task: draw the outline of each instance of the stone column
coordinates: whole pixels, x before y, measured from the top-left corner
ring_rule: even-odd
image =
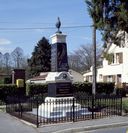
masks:
[[[61,33],[57,33],[52,36],[51,37],[52,44],[51,45],[51,71],[53,72],[57,72],[68,71],[69,66],[68,68],[67,50],[66,37],[67,36]]]
[[[46,78],[46,82],[48,83],[48,96],[51,97],[61,97],[72,96],[72,90],[71,85],[73,76],[68,72],[69,67],[68,66],[67,52],[66,35],[62,34],[62,32],[60,33],[56,33],[52,36],[51,37],[51,43],[52,41],[51,48],[51,71]]]

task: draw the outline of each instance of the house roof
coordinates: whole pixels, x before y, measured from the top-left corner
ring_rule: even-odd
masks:
[[[48,74],[49,73],[41,73],[41,75],[34,77],[28,80],[34,81],[41,80],[45,80]]]

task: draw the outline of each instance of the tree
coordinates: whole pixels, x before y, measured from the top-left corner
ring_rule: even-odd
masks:
[[[80,69],[79,56],[75,54],[75,52],[72,53],[71,52],[69,56],[68,54],[68,62],[69,68],[74,70],[78,72],[82,72],[82,69]]]
[[[3,55],[0,51],[0,63],[1,61],[0,65],[0,69],[4,68],[3,67]]]
[[[121,41],[124,40],[125,36],[125,34],[128,34],[128,12],[128,1],[126,0],[86,0],[86,1],[88,8],[89,13],[92,18],[93,22],[95,22],[95,27],[101,31],[105,45],[105,46],[109,43],[111,42],[114,43],[119,46],[121,45]],[[121,33],[123,30],[123,34],[122,34],[118,36],[118,34],[121,30]]]
[[[20,47],[16,47],[12,53],[11,54],[16,68],[21,68],[22,66],[21,65],[23,61],[23,51]]]
[[[4,63],[7,75],[8,73],[9,75],[10,62],[11,61],[10,58],[10,54],[8,53],[6,53],[2,56],[4,56]]]
[[[125,38],[125,31],[128,35],[128,12],[128,1],[124,0],[85,0],[86,3],[88,8],[89,15],[91,16],[93,23],[93,41],[94,47],[93,54],[94,52],[93,70],[93,93],[95,93],[96,84],[96,53],[95,55],[96,51],[96,29],[100,29],[103,36],[103,37],[105,44],[107,43],[111,43],[111,42],[115,43],[115,44],[120,46],[120,42],[122,39],[122,35],[117,36],[120,31],[124,31],[124,33],[123,37]]]
[[[106,15],[105,22],[104,26],[105,24],[103,31],[104,31],[103,36],[104,36],[104,40],[107,42],[105,43],[112,42],[119,46],[121,45],[121,41],[124,40],[125,36],[125,33],[128,34],[128,22],[127,24],[128,20],[128,1],[126,0],[115,0],[111,1],[109,0],[106,7]],[[123,30],[123,34],[119,35],[118,36],[119,32],[122,32]]]
[[[30,69],[31,75],[39,75],[40,72],[45,72],[50,71],[50,67],[51,65],[50,61],[51,57],[51,48],[48,40],[44,37],[37,43],[37,46],[35,46],[34,51],[33,50],[32,55],[30,59],[28,59],[28,65]]]
[[[80,48],[69,55],[69,66],[70,68],[79,72],[83,72],[89,70],[90,68],[93,64],[92,65],[93,61],[93,52],[92,54],[93,45],[89,44],[87,45],[81,45]],[[99,47],[101,46],[97,47],[96,59],[97,59],[97,65],[100,65],[100,60],[99,60],[101,53],[101,47]]]
[[[92,90],[92,94],[94,94],[95,96],[96,90],[96,29],[100,27],[102,27],[102,23],[103,13],[102,15],[103,11],[102,13],[103,9],[103,1],[105,0],[88,0],[84,1],[86,2],[88,9],[87,7],[88,11],[88,12],[92,19],[92,21],[93,25],[92,23],[93,31],[92,35],[93,45],[93,81]]]

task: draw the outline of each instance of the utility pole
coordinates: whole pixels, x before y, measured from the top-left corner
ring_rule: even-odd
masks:
[[[93,31],[93,65],[92,78],[93,78],[92,81],[92,93],[95,97],[96,91],[96,29],[95,22],[92,27]]]
[[[93,22],[92,30],[93,34],[92,33],[93,37],[93,41],[92,39],[93,43],[93,65],[92,78],[93,78],[92,81],[92,110],[94,109],[95,105],[95,101],[96,87],[96,29],[95,22]],[[92,115],[92,119],[94,119],[94,111],[92,111]]]

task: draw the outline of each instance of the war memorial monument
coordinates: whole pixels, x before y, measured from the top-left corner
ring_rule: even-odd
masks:
[[[62,116],[64,117],[68,111],[69,112],[72,111],[72,106],[74,97],[73,96],[73,91],[71,85],[72,87],[73,76],[68,72],[69,68],[68,63],[67,52],[66,35],[61,32],[60,29],[61,23],[59,18],[58,17],[58,22],[56,23],[57,31],[54,35],[51,36],[51,71],[46,78],[46,83],[48,83],[48,97],[45,98],[45,103],[42,103],[39,107],[39,115],[51,118],[52,117],[51,114],[54,116],[53,114],[57,114],[55,116],[56,118],[58,113],[59,117]],[[81,107],[81,105],[76,103],[75,102],[75,107],[78,111]],[[69,103],[70,100],[70,105]]]

